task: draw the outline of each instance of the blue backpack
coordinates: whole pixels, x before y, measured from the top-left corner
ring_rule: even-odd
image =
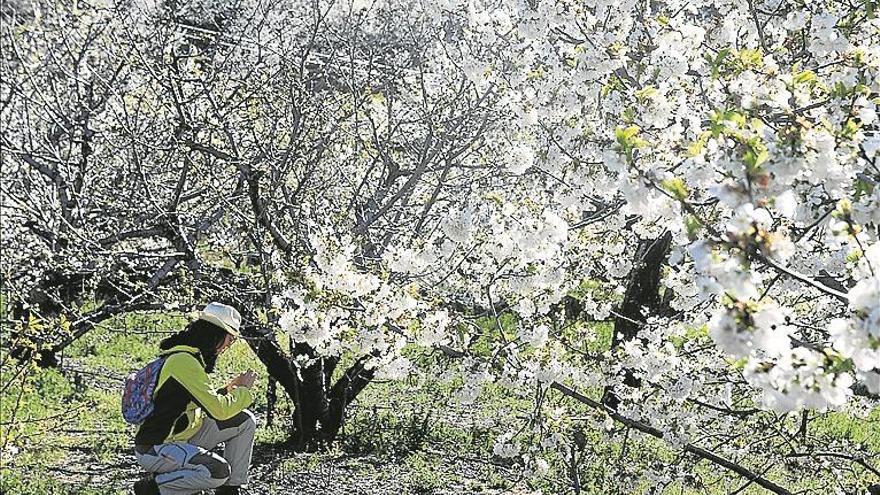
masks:
[[[168,356],[162,356],[147,364],[144,368],[130,374],[126,379],[122,399],[122,414],[126,422],[136,425],[142,424],[152,413],[155,407],[153,400],[153,395],[158,384],[159,375],[163,365]]]
[[[122,414],[126,422],[136,425],[142,424],[153,412],[155,408],[153,396],[157,387],[160,373],[165,361],[172,354],[168,354],[154,360],[138,371],[132,373],[126,378],[122,398]]]

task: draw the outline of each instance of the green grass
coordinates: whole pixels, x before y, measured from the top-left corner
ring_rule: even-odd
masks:
[[[406,457],[404,461],[405,470],[408,472],[408,486],[413,493],[418,494],[426,494],[433,493],[454,481],[450,476],[446,476],[442,471],[442,462],[434,455],[426,454],[422,452],[414,452]]]
[[[813,421],[811,427],[816,429],[818,433],[840,441],[841,440],[863,445],[870,453],[880,455],[880,407],[875,407],[865,419],[858,419],[839,412],[831,412],[821,415]]]

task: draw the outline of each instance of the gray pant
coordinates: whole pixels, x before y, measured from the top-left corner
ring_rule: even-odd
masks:
[[[142,447],[136,448],[135,453],[139,464],[148,471],[156,474],[156,481],[162,495],[188,495],[207,489],[217,488],[224,485],[239,486],[247,484],[256,424],[254,416],[250,411],[246,410],[225,421],[217,421],[206,417],[201,427],[195,435],[186,442],[174,442],[157,445],[147,448]],[[217,446],[221,442],[225,443],[223,456],[207,451]]]

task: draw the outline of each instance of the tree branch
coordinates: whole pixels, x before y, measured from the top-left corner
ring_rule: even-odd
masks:
[[[790,491],[757,474],[737,463],[724,458],[703,448],[690,444],[685,444],[684,450],[732,471],[768,490],[779,495],[793,495]],[[588,406],[603,412],[616,421],[624,425],[660,439],[665,438],[662,431],[648,424],[628,418],[607,407],[564,385],[554,381],[550,387]]]

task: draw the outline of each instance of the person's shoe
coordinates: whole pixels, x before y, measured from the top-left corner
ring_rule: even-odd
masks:
[[[222,486],[214,490],[215,495],[240,495],[240,486]]]
[[[160,493],[159,489],[154,477],[150,476],[139,480],[134,484],[134,491],[135,495],[159,495]]]

